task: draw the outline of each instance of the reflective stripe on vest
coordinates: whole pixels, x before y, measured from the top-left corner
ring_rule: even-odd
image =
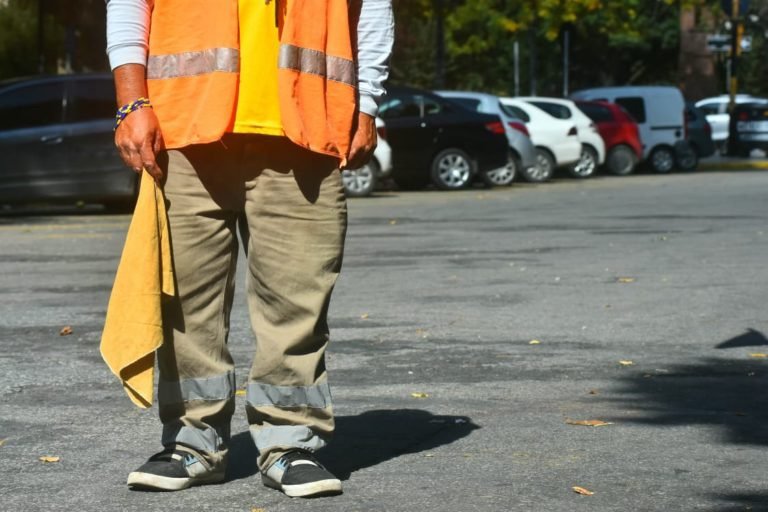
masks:
[[[240,59],[239,50],[230,48],[212,48],[200,51],[163,55],[150,55],[147,62],[147,79],[164,79],[197,76],[217,72],[239,73],[239,65]]]
[[[278,67],[282,69],[287,69],[321,76],[333,81],[349,85],[355,87],[357,82],[356,77],[356,67],[354,61],[338,57],[328,55],[320,51],[288,44],[280,44]]]

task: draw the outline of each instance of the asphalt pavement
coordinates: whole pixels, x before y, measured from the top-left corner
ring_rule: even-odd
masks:
[[[242,396],[238,396],[228,482],[174,493],[142,493],[127,490],[125,476],[160,447],[157,412],[136,410],[101,360],[97,347],[108,297],[129,217],[89,211],[76,214],[6,214],[0,217],[0,505],[2,511],[421,511],[768,511],[768,338],[768,171],[748,170],[603,178],[455,192],[389,192],[349,202],[350,226],[344,267],[331,308],[332,343],[328,363],[338,418],[337,439],[321,457],[344,481],[344,495],[310,501],[291,499],[263,487],[256,473],[254,448],[246,430]],[[241,285],[232,317],[231,347],[238,366],[238,385],[245,381],[252,344]],[[595,494],[581,496],[574,486]]]

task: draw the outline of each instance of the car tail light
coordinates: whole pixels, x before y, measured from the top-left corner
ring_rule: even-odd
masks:
[[[508,121],[508,126],[514,130],[515,130],[522,133],[530,138],[530,134],[525,124],[521,122],[514,121],[510,121],[509,123]]]
[[[749,114],[746,112],[741,112],[739,115],[739,120],[741,121],[745,121],[749,120]]]
[[[377,129],[378,136],[382,139],[386,140],[387,138],[387,134],[386,127],[384,126],[378,126]]]
[[[570,136],[576,136],[578,135],[578,131],[576,127],[574,125],[569,131],[567,135]]]
[[[505,134],[505,130],[503,124],[499,121],[495,121],[497,122],[493,122],[487,123],[485,124],[485,128],[489,131],[495,134]]]

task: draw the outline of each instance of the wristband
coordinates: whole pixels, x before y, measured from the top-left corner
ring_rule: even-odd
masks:
[[[145,107],[152,108],[152,106],[148,98],[144,97],[141,97],[136,100],[119,108],[116,113],[115,124],[114,130],[116,130],[122,122],[130,113]]]

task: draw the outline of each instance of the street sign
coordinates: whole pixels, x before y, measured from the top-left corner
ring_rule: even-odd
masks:
[[[707,47],[710,52],[715,53],[729,53],[731,50],[731,36],[726,34],[713,34],[707,36]],[[750,52],[752,48],[752,36],[746,35],[741,38],[741,52]]]
[[[727,34],[713,34],[707,36],[707,47],[711,53],[725,53],[730,52],[731,42],[731,36]]]
[[[730,17],[733,17],[733,0],[721,0],[721,7],[724,13]],[[749,0],[739,0],[739,16],[744,16],[749,8]]]

